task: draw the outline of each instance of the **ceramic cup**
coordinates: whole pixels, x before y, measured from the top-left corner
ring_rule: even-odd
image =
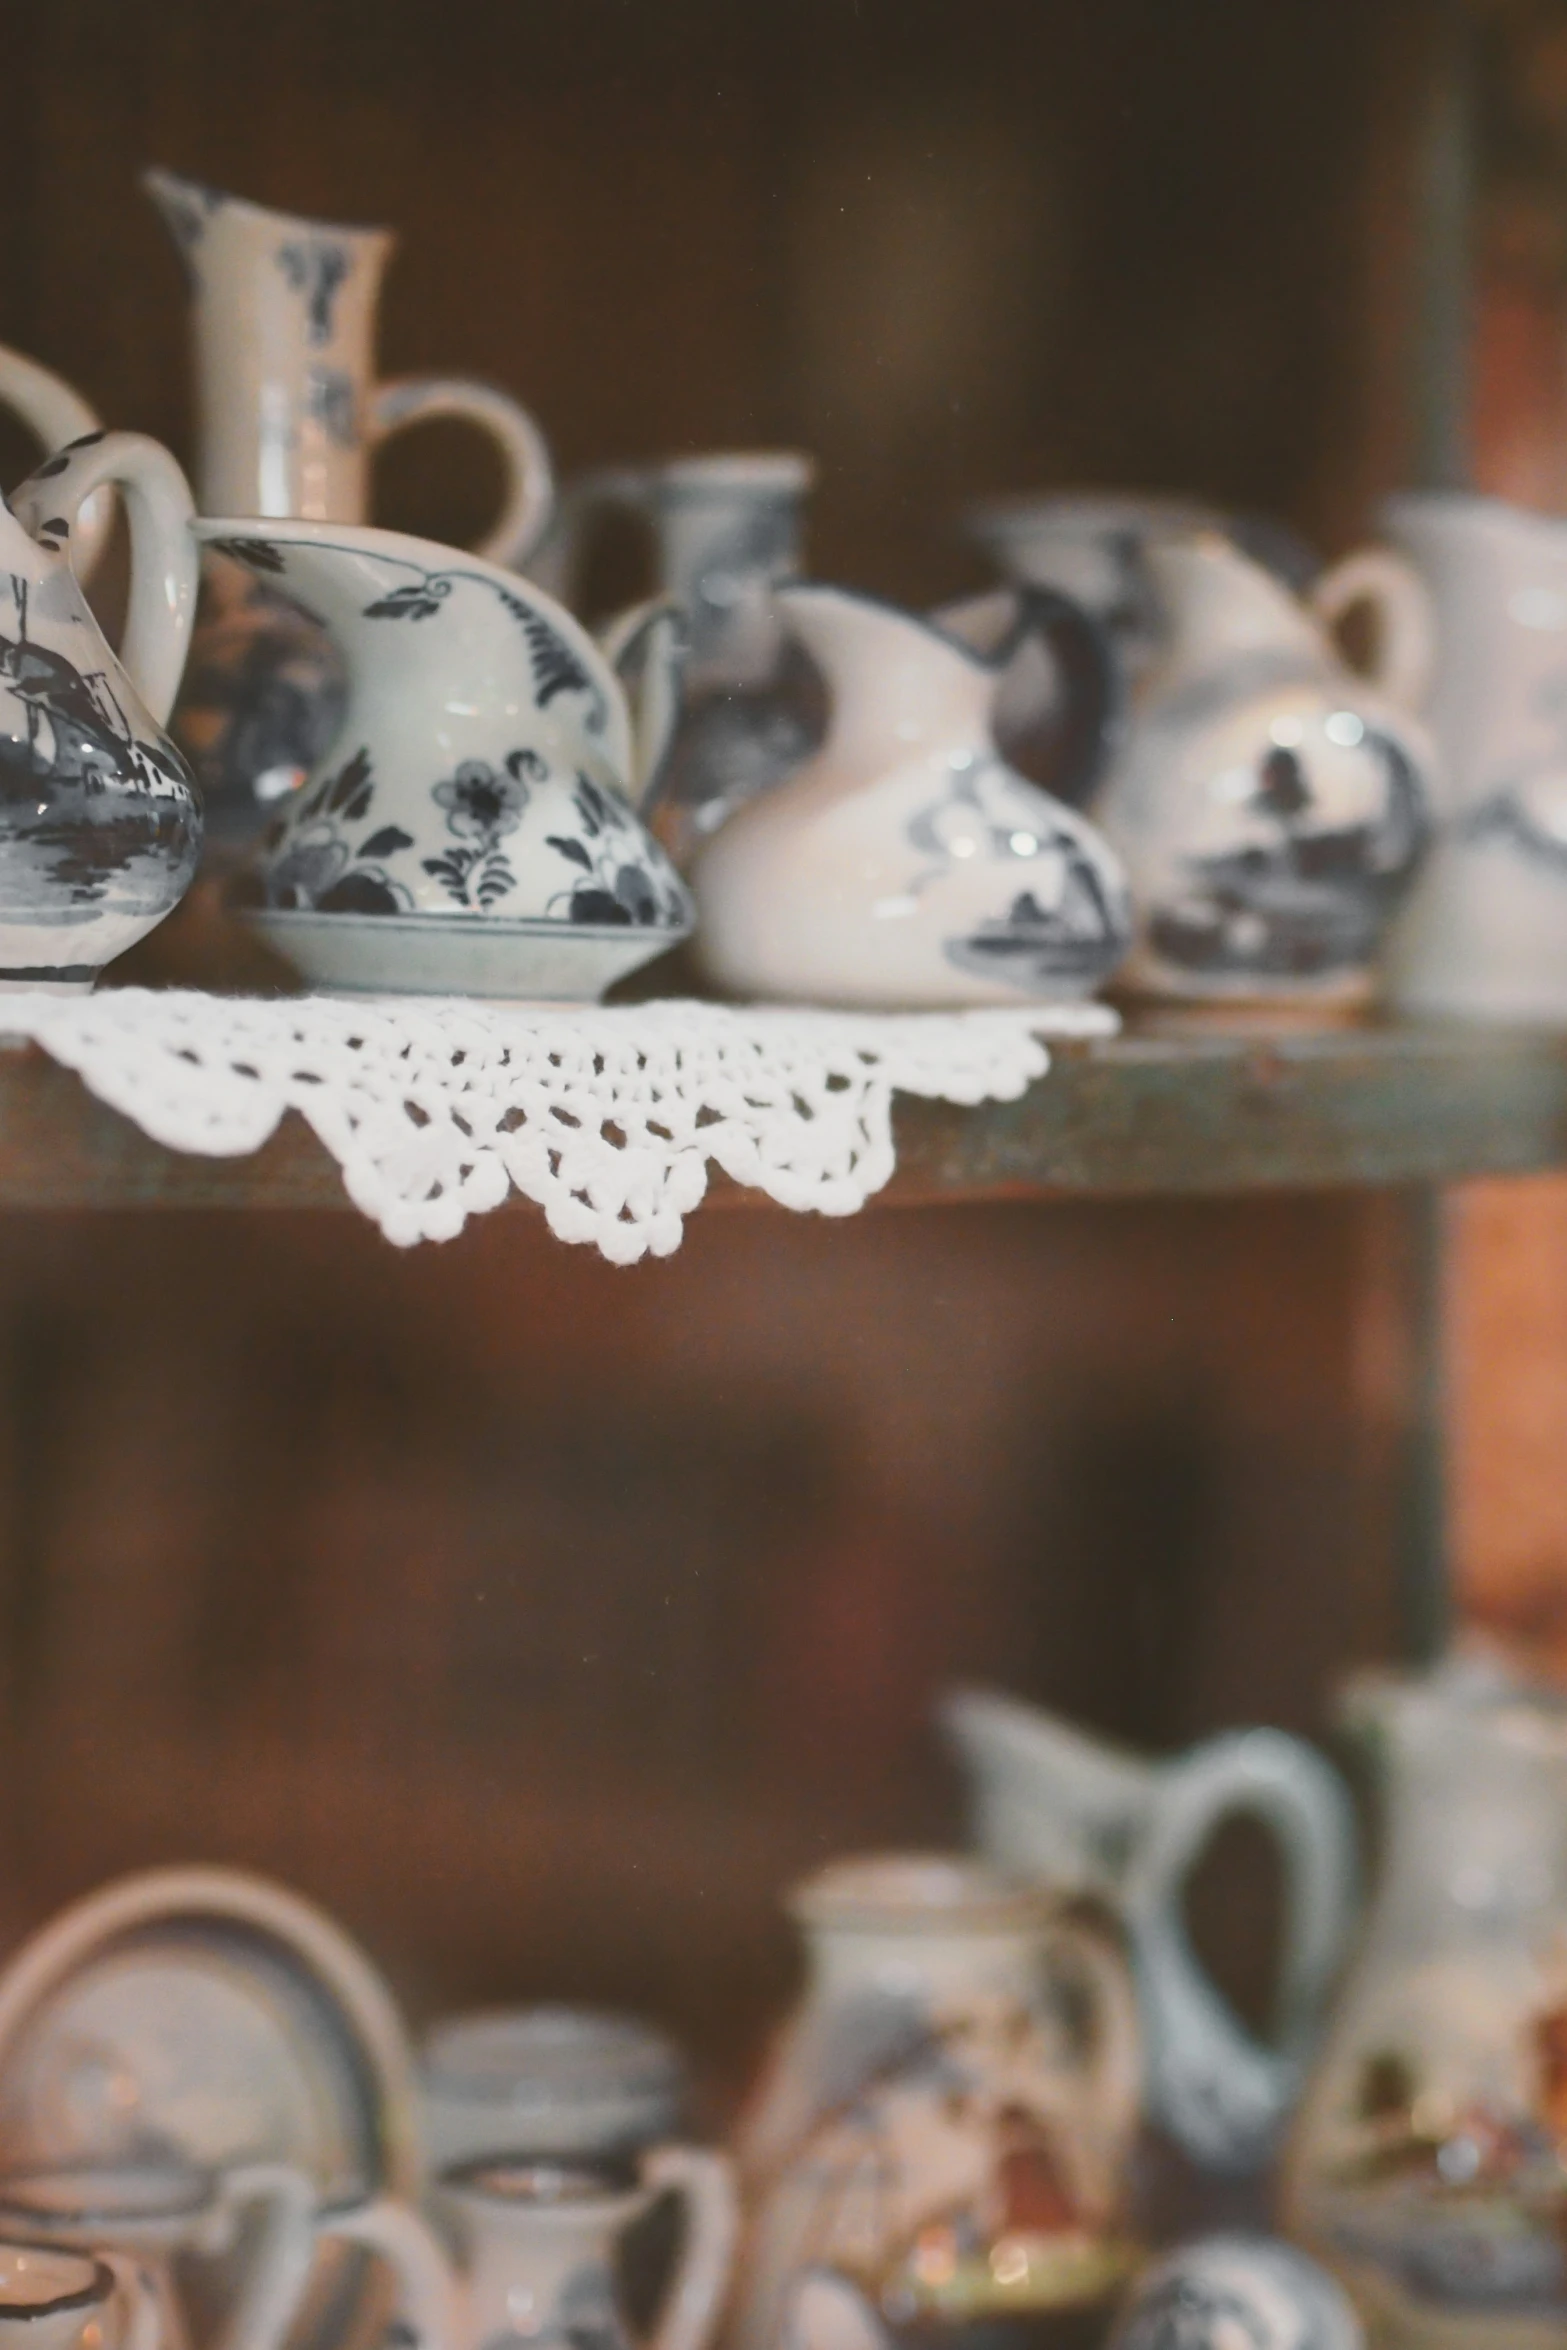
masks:
[[[0,2344],[7,2350],[161,2350],[158,2306],[136,2264],[108,2255],[94,2255],[33,2243],[0,2242]]]

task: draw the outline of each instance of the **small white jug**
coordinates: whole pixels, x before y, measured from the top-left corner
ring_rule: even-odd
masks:
[[[1348,1934],[1355,1878],[1353,1833],[1347,1796],[1332,1769],[1304,1743],[1277,1730],[1255,1729],[1220,1735],[1169,1762],[1151,1763],[1017,1701],[984,1691],[959,1690],[941,1704],[941,1723],[969,1771],[978,1842],[988,1857],[1063,1892],[1100,1894],[1121,1914],[1130,1938],[1145,2036],[1148,2108],[1201,2166],[1238,2173],[1261,2167],[1294,2101],[1314,2044],[1318,2018]],[[1182,1912],[1185,1881],[1223,1818],[1233,1813],[1252,1815],[1274,1832],[1285,1867],[1286,1924],[1278,2000],[1280,2027],[1273,2046],[1262,2046],[1244,2031],[1192,1952]]]

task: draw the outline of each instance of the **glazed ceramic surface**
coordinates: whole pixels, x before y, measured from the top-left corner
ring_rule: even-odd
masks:
[[[1138,992],[1183,1002],[1358,1005],[1375,991],[1377,957],[1391,919],[1413,882],[1427,843],[1433,748],[1407,710],[1351,672],[1338,656],[1321,612],[1308,609],[1223,537],[1152,538],[1142,558],[1162,615],[1160,645],[1138,682],[1129,733],[1089,807],[1126,863],[1137,913],[1136,940],[1121,981]],[[1389,558],[1362,556],[1338,575],[1328,616],[1361,602],[1382,610],[1386,674],[1412,691],[1420,679],[1423,620],[1418,582]]]
[[[255,2228],[239,2268],[240,2284],[220,2314],[213,2350],[277,2350],[308,2273],[315,2192],[303,2173],[278,2165],[254,2164],[214,2173],[164,2158],[129,2163],[73,2165],[55,2169],[0,2173],[0,2229],[15,2237],[84,2252],[112,2251],[135,2263],[157,2301],[160,2350],[188,2350],[192,2337],[175,2277],[175,2257],[232,2255],[247,2222]]]
[[[1350,1688],[1349,1717],[1372,1736],[1385,1773],[1383,1867],[1370,1922],[1292,2140],[1284,2206],[1292,2232],[1338,2271],[1371,2322],[1378,2341],[1425,2350],[1542,2350],[1567,2334],[1567,1715],[1559,1697],[1536,1694],[1458,1661],[1419,1681],[1367,1675]]]
[[[55,373],[13,349],[0,344],[0,405],[12,411],[36,437],[46,458],[102,429],[97,415],[79,393]],[[85,499],[77,512],[72,538],[72,565],[79,578],[87,579],[96,565],[113,518],[113,492],[106,488]]]
[[[447,2350],[489,2350],[522,2338],[547,2350],[630,2350],[631,2337],[616,2294],[615,2267],[618,2238],[665,2192],[679,2197],[686,2209],[682,2247],[649,2350],[705,2350],[715,2331],[729,2280],[737,2220],[730,2166],[722,2154],[667,2145],[645,2155],[638,2176],[582,2165],[494,2157],[445,2173],[434,2190],[433,2208],[451,2246],[454,2264],[448,2318]]]
[[[1392,536],[1421,569],[1436,603],[1441,651],[1430,715],[1443,760],[1436,849],[1393,943],[1390,978],[1397,1002],[1418,1013],[1504,1021],[1567,1021],[1567,523],[1476,496],[1432,495],[1397,498],[1387,510]]]
[[[631,706],[610,661],[570,616],[539,591],[496,567],[399,534],[324,525],[202,521],[197,533],[296,598],[333,633],[347,663],[348,700],[333,747],[266,831],[247,890],[253,921],[310,980],[334,989],[588,1000],[687,933],[691,917],[686,891],[627,799],[644,785]],[[676,658],[670,615],[654,610],[618,652],[625,665],[640,651],[657,672]]]
[[[305,2173],[317,2198],[339,2198],[366,2189],[412,2193],[419,2177],[411,2060],[390,1996],[362,1955],[318,1910],[262,1880],[222,1869],[155,1870],[106,1888],[64,1912],[16,1954],[0,1976],[0,2172],[178,2167],[199,2173],[268,2161]],[[351,2350],[373,2338],[384,2309],[380,2283],[357,2255],[319,2261],[298,2343]],[[236,2274],[216,2280],[220,2298],[242,2288]]]
[[[1101,2308],[1134,2259],[1125,2224],[1126,2171],[1138,2115],[1139,2050],[1133,1991],[1118,1949],[1027,1887],[971,1861],[910,1855],[836,1863],[798,1889],[791,1905],[806,1934],[808,1974],[802,2005],[782,2033],[741,2127],[739,2152],[751,2213],[734,2325],[740,2350],[767,2350],[801,2326],[790,2314],[802,2284],[820,2274],[843,2278],[895,2332],[1048,2317]]]
[[[825,677],[831,710],[825,742],[785,781],[739,807],[702,848],[691,871],[700,917],[699,952],[712,978],[732,992],[782,999],[919,1008],[1071,998],[1091,993],[1123,957],[1130,920],[1121,868],[1103,840],[1080,816],[1003,765],[993,742],[990,718],[1007,647],[990,659],[926,620],[836,588],[784,584],[775,596],[787,624]],[[1106,646],[1095,625],[1059,597],[1028,598],[1022,620],[1058,645],[1093,763],[1108,740],[1113,699]]]
[[[203,513],[361,523],[367,518],[372,453],[388,436],[430,416],[461,416],[493,440],[506,473],[502,512],[479,550],[489,561],[519,563],[547,526],[553,497],[548,449],[527,411],[492,387],[444,377],[376,381],[375,323],[382,276],[395,244],[390,231],[296,218],[154,169],[143,176],[185,260],[192,295],[198,420],[197,497]],[[255,572],[214,564],[179,721],[180,736],[197,764],[216,836],[241,840],[254,834],[269,805],[297,786],[333,738],[343,689],[330,648]]]
[[[640,515],[652,530],[658,585],[685,613],[689,639],[684,712],[650,814],[665,844],[682,864],[736,806],[791,772],[813,747],[821,726],[814,675],[783,627],[771,591],[800,572],[803,503],[815,474],[809,458],[785,451],[714,454],[590,476],[567,492],[549,569],[536,562],[533,574],[569,597],[583,529],[599,509],[618,506]]]
[[[558,2005],[449,2017],[433,2026],[420,2046],[419,2075],[424,2140],[432,2167],[439,2170],[482,2157],[518,2152],[591,2162],[626,2158],[673,2134],[683,2117],[687,2091],[684,2062],[671,2042],[634,2017]]]
[[[1137,2283],[1119,2315],[1111,2339],[1111,2350],[1364,2350],[1365,2335],[1352,2304],[1329,2274],[1291,2247],[1267,2236],[1221,2233],[1183,2246],[1153,2266]]]
[[[194,875],[202,836],[201,808],[190,772],[163,729],[183,665],[194,609],[195,557],[189,534],[190,497],[179,468],[156,443],[131,435],[96,435],[45,462],[0,511],[0,986],[90,989],[102,967],[154,927],[177,903]],[[111,652],[75,578],[71,550],[79,510],[92,494],[111,482],[124,489],[131,532],[130,594],[122,654]]]
[[[1063,1894],[1093,1893],[1107,1900],[1125,1923],[1133,1953],[1146,2043],[1147,2097],[1151,2112],[1200,2164],[1244,2172],[1265,2162],[1294,2103],[1350,1927],[1355,1885],[1354,1835],[1348,1799],[1334,1771],[1304,1743],[1276,1730],[1246,1730],[1209,1740],[1170,1762],[1148,1762],[1019,1701],[980,1691],[959,1691],[943,1701],[942,1723],[968,1769],[977,1840],[990,1858]],[[1283,1869],[1285,1918],[1275,2029],[1266,2046],[1247,2033],[1195,1957],[1184,1922],[1188,1878],[1223,1820],[1238,1813],[1257,1819],[1276,1840]]]
[[[157,2303],[137,2268],[109,2256],[89,2256],[36,2243],[0,2243],[0,2344],[7,2350],[161,2350]]]

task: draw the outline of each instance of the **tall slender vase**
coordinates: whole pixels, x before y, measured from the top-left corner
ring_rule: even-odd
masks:
[[[375,306],[395,240],[387,229],[350,227],[290,216],[154,169],[143,177],[185,260],[192,295],[197,397],[196,495],[203,513],[360,523],[367,519],[370,465],[375,446],[408,424],[434,416],[462,416],[487,432],[499,448],[507,479],[501,513],[478,551],[494,562],[520,564],[548,523],[553,494],[548,448],[530,416],[505,394],[480,384],[440,377],[377,381],[374,366]],[[204,784],[209,838],[222,853],[243,845],[328,746],[341,716],[343,688],[338,660],[320,629],[249,570],[213,557],[175,731]]]

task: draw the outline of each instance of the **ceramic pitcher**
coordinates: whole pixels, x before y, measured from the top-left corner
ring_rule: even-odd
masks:
[[[251,920],[315,984],[334,989],[587,1000],[685,934],[691,915],[684,886],[633,810],[660,753],[678,650],[667,611],[644,611],[616,633],[611,656],[543,592],[498,567],[401,534],[320,523],[200,520],[196,535],[295,598],[332,634],[347,667],[347,700],[336,741],[264,833],[244,888]],[[638,670],[654,735],[641,741],[622,676]]]
[[[806,1936],[807,1980],[799,2007],[781,2034],[741,2126],[737,2147],[750,2213],[734,2320],[738,2350],[763,2350],[817,2330],[797,2322],[799,2290],[824,2272],[853,2286],[881,2324],[900,2333],[1100,2310],[1134,2259],[1125,2224],[1127,2165],[1138,2116],[1140,2062],[1135,2004],[1121,1952],[1092,1925],[996,1870],[948,1856],[896,1855],[835,1863],[797,1889],[790,1905]]]
[[[1396,1001],[1416,1013],[1500,1021],[1567,1021],[1567,522],[1486,498],[1433,493],[1394,499],[1387,512],[1391,535],[1420,568],[1435,601],[1440,647],[1430,718],[1442,756],[1436,847],[1393,942],[1389,979]]]
[[[1340,2273],[1384,2342],[1403,2350],[1541,2350],[1567,2339],[1567,1703],[1461,1661],[1420,1680],[1367,1675],[1349,1687],[1345,1714],[1372,1741],[1383,1775],[1382,1866],[1371,1917],[1291,2141],[1284,2205],[1291,2230]]]
[[[1089,807],[1127,866],[1136,910],[1136,939],[1121,980],[1132,991],[1177,1002],[1343,1010],[1363,1004],[1376,992],[1378,955],[1391,920],[1412,885],[1427,843],[1433,751],[1426,733],[1389,688],[1412,695],[1422,676],[1422,593],[1412,573],[1368,552],[1339,573],[1334,598],[1381,606],[1387,654],[1380,688],[1348,669],[1322,617],[1219,534],[1151,537],[1142,559],[1161,616],[1158,648],[1138,679],[1128,732]]]
[[[618,2302],[615,2269],[618,2240],[665,2193],[678,2198],[686,2210],[682,2247],[648,2350],[705,2350],[717,2327],[729,2280],[737,2223],[733,2175],[725,2155],[667,2144],[644,2155],[636,2174],[599,2166],[545,2162],[523,2156],[490,2158],[443,2173],[432,2192],[431,2207],[444,2239],[444,2251],[413,2213],[393,2213],[382,2242],[397,2257],[405,2282],[403,2321],[420,2350],[496,2350],[524,2343],[546,2350],[631,2350],[632,2338]]]
[[[158,2306],[137,2266],[109,2254],[87,2254],[26,2242],[0,2244],[0,2345],[5,2350],[160,2350]]]
[[[682,865],[733,809],[798,766],[812,745],[820,722],[814,675],[782,625],[771,591],[800,573],[803,502],[815,476],[811,459],[794,451],[756,451],[704,455],[591,474],[566,489],[551,539],[529,567],[531,575],[572,603],[584,536],[595,515],[617,507],[638,516],[651,532],[658,586],[685,614],[689,642],[683,714],[649,815],[659,835]]]
[[[1100,835],[1068,806],[1006,767],[995,749],[990,718],[1012,642],[987,654],[928,620],[838,588],[784,583],[774,597],[788,627],[825,677],[830,714],[823,744],[786,779],[737,808],[700,850],[692,866],[704,967],[724,989],[768,998],[917,1008],[1075,998],[1091,993],[1123,957],[1131,921],[1120,866]],[[1066,599],[1033,590],[1019,601],[1019,628],[1048,640],[1070,711],[1076,773],[1062,775],[1065,790],[1100,762],[1110,737],[1115,692],[1107,645],[1097,626]]]
[[[281,213],[154,169],[142,178],[182,253],[192,293],[197,403],[196,494],[203,514],[361,523],[367,519],[371,456],[377,445],[414,422],[437,416],[462,417],[492,438],[506,471],[502,510],[479,551],[487,560],[515,565],[537,541],[548,520],[553,493],[548,453],[537,426],[519,405],[492,387],[444,377],[377,380],[374,363],[375,318],[381,280],[395,241],[390,231],[322,222]],[[243,840],[254,833],[270,805],[295,787],[335,731],[342,689],[328,647],[252,573],[215,566],[179,719],[179,732],[198,768],[216,841]]]
[[[1372,680],[1396,702],[1413,704],[1423,691],[1429,664],[1429,617],[1405,567],[1379,547],[1362,550],[1322,573],[1308,547],[1288,528],[1269,519],[1229,515],[1192,499],[1102,492],[1051,496],[1009,496],[976,501],[964,514],[965,529],[1011,581],[1054,588],[1078,600],[1111,631],[1124,665],[1135,680],[1157,651],[1162,623],[1158,600],[1145,566],[1146,549],[1156,540],[1208,532],[1222,535],[1291,590],[1305,594],[1321,620],[1335,627],[1352,607],[1371,603],[1378,623],[1372,654]]]
[[[42,465],[0,511],[0,918],[0,987],[90,988],[102,967],[156,925],[176,904],[194,875],[202,834],[201,810],[190,772],[163,729],[178,683],[193,617],[196,575],[189,492],[173,459],[154,442],[132,435],[95,435]],[[123,488],[130,523],[131,569],[128,615],[119,657],[110,650],[73,575],[74,532],[83,503],[109,483]]]
[[[35,436],[46,457],[100,429],[98,417],[83,397],[57,374],[12,348],[0,345],[0,405],[12,411]],[[73,539],[73,565],[80,579],[91,575],[113,519],[113,494],[106,488],[85,501],[78,512]]]
[[[1302,1741],[1264,1728],[1220,1735],[1167,1762],[1155,1763],[1092,1737],[1032,1706],[989,1692],[964,1690],[944,1700],[941,1719],[969,1774],[977,1839],[987,1855],[1064,1893],[1098,1893],[1122,1916],[1131,1943],[1144,2026],[1149,2110],[1202,2166],[1247,2171],[1265,2161],[1295,2100],[1350,1924],[1355,1882],[1353,1830],[1346,1794],[1332,1769]],[[1255,1817],[1273,1833],[1283,1862],[1286,1918],[1274,2036],[1266,2047],[1247,2034],[1192,1952],[1183,1917],[1187,1878],[1222,1821],[1236,1813]]]
[[[427,2311],[447,2289],[441,2254],[412,2208],[389,2196],[356,2196],[322,2205],[316,2181],[289,2165],[264,2161],[211,2170],[168,2158],[150,2158],[39,2170],[0,2176],[0,2225],[45,2244],[76,2250],[108,2251],[135,2266],[156,2308],[159,2350],[189,2350],[193,2331],[186,2318],[180,2271],[187,2260],[222,2258],[236,2282],[210,2338],[211,2350],[283,2350],[306,2297],[319,2248],[325,2243],[358,2246],[390,2264],[400,2304]]]

